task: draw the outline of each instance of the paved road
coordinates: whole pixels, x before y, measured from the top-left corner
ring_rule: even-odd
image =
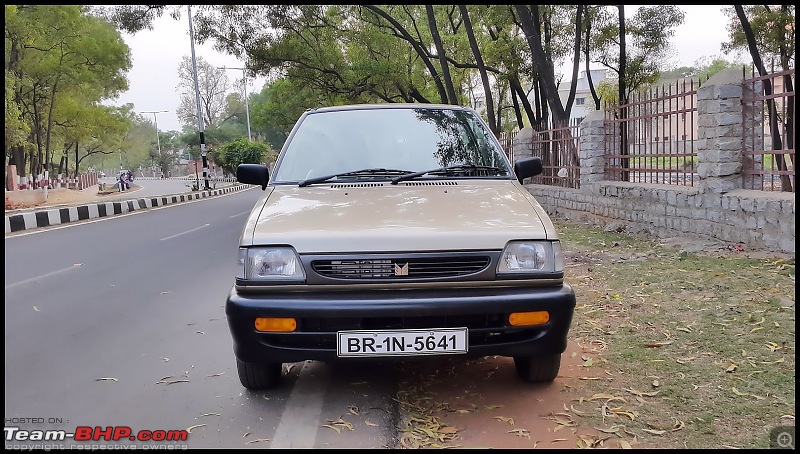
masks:
[[[134,179],[134,186],[130,190],[117,194],[113,194],[103,197],[112,200],[146,197],[155,197],[170,194],[179,194],[191,192],[191,186],[194,180],[164,179],[151,180],[149,179]],[[99,181],[112,185],[116,183],[116,179],[105,177]],[[217,182],[217,189],[232,184],[230,183]],[[204,183],[201,179],[201,185]]]

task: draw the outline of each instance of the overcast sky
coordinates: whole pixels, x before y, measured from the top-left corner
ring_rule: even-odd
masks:
[[[132,35],[123,32],[123,38],[130,48],[133,66],[128,74],[129,90],[111,103],[118,105],[131,102],[137,112],[168,110],[157,115],[158,128],[163,131],[181,129],[175,112],[180,103],[178,87],[178,66],[183,56],[191,56],[191,50],[188,29],[188,19],[184,9],[181,19],[176,21],[166,14],[154,22],[153,30],[144,30]],[[680,6],[686,13],[684,24],[678,28],[672,42],[678,56],[673,63],[677,66],[693,66],[699,58],[720,56],[733,61],[735,56],[724,56],[720,49],[721,43],[727,40],[726,17],[721,11],[722,6],[687,6]],[[232,67],[243,67],[244,63],[235,57],[215,51],[210,43],[194,46],[197,59],[201,57],[213,65]],[[248,82],[248,93],[260,91],[266,81],[263,77]],[[230,70],[231,80],[242,77],[242,72]],[[637,5],[627,5],[626,16],[632,13]],[[153,118],[153,114],[146,114],[148,118]]]

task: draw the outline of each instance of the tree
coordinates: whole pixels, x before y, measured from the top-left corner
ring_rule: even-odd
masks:
[[[263,164],[265,159],[270,161],[274,160],[275,154],[268,145],[258,142],[250,142],[246,139],[240,139],[231,142],[221,147],[219,156],[220,158],[220,164],[224,170],[235,175],[238,166],[244,163]]]
[[[200,108],[205,128],[214,129],[228,118],[222,118],[228,103],[227,97],[231,89],[231,83],[224,69],[214,67],[202,57],[197,57],[197,74],[200,103]],[[181,124],[185,126],[196,126],[198,122],[197,94],[194,82],[194,70],[190,56],[184,56],[178,68],[179,84],[177,88],[180,92],[180,104],[176,113]]]
[[[21,175],[29,170],[33,175],[52,168],[54,143],[68,143],[69,127],[80,128],[76,113],[94,110],[93,115],[114,115],[100,107],[100,102],[116,96],[128,87],[124,74],[131,66],[130,51],[114,26],[104,19],[90,15],[87,9],[77,5],[18,5],[6,18],[6,69],[14,84],[14,102],[29,133],[25,145],[6,143],[6,153],[19,166]]]
[[[466,5],[459,5],[460,14],[464,23],[465,31],[467,35],[472,53],[475,58],[483,87],[486,101],[487,116],[489,125],[493,133],[498,134],[498,125],[494,118],[494,102],[489,78],[482,56],[473,28],[469,13]]]
[[[783,150],[780,120],[775,105],[775,101],[772,97],[772,83],[770,79],[766,78],[767,74],[759,49],[759,43],[750,22],[749,18],[742,5],[734,5],[735,10],[741,24],[741,29],[745,37],[751,56],[760,76],[765,77],[763,81],[764,93],[767,98],[767,106],[773,150]],[[791,96],[788,111],[792,112],[787,119],[787,137],[791,141],[789,146],[793,148],[794,113],[794,100]],[[773,40],[775,35],[779,37],[777,42],[785,42],[785,34],[788,28],[782,14],[776,20],[779,26],[777,33],[773,33]],[[774,153],[779,171],[786,171],[788,167],[786,161],[793,155],[787,154],[785,158],[783,153]],[[789,174],[781,174],[782,191],[793,192],[793,183]],[[790,74],[785,74],[784,79],[784,90],[793,91],[793,87]],[[794,28],[794,20],[792,17],[791,22],[792,33]],[[785,49],[785,44],[780,44],[781,50]],[[765,7],[767,13],[770,13],[769,7]],[[790,59],[786,57],[786,65]]]

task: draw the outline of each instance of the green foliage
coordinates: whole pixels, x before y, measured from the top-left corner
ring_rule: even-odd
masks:
[[[773,63],[783,70],[794,68],[796,42],[795,19],[795,6],[789,3],[782,5],[742,5],[753,30],[758,50],[765,64]],[[732,6],[723,8],[723,12],[731,19],[728,25],[729,41],[722,44],[722,50],[727,53],[738,51],[746,51],[749,55],[749,50],[742,26]]]
[[[671,56],[670,39],[674,34],[677,26],[683,23],[684,13],[676,6],[672,5],[640,6],[630,18],[626,18],[626,69],[624,74],[627,91],[625,97],[641,88],[649,86],[658,80],[664,63]],[[596,61],[615,72],[618,78],[620,70],[619,25],[619,12],[617,6],[607,6],[601,11],[595,11],[592,40],[594,46],[592,54]],[[604,103],[610,102],[604,97]]]
[[[276,154],[268,145],[258,142],[250,142],[246,139],[240,139],[231,142],[221,147],[219,154],[219,163],[227,173],[235,173],[239,164],[248,163],[260,164],[266,161],[271,162],[275,159]]]
[[[131,67],[130,51],[115,27],[105,19],[90,15],[84,7],[77,5],[16,5],[15,9],[6,7],[6,75],[7,103],[13,99],[14,106],[6,106],[6,136],[14,138],[26,137],[24,147],[35,151],[26,156],[6,140],[6,157],[12,155],[23,172],[39,172],[50,167],[55,154],[72,153],[75,143],[86,154],[95,153],[111,145],[101,142],[119,132],[120,118],[114,110],[101,106],[102,101],[115,97],[128,88],[125,74]]]

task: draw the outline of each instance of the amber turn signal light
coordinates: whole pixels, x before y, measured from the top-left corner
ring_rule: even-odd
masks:
[[[264,318],[260,317],[255,319],[255,329],[261,332],[291,332],[295,330],[297,326],[297,321],[293,318]]]
[[[549,312],[545,311],[535,311],[533,312],[529,312],[511,313],[509,316],[509,323],[513,326],[529,326],[545,324],[549,321]]]

